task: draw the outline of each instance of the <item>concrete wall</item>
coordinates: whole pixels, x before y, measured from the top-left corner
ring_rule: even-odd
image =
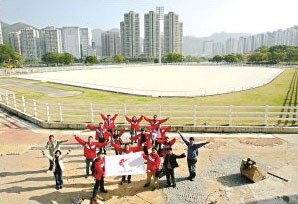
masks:
[[[192,132],[215,133],[268,133],[272,134],[275,133],[294,134],[298,134],[298,127],[284,127],[262,126],[200,126],[196,127],[192,126],[172,126],[172,131],[175,132],[179,130],[182,132]],[[30,115],[19,111],[4,104],[0,103],[0,107],[4,109],[9,112],[14,114],[43,128],[50,129],[85,129],[85,124],[81,123],[76,123],[54,122],[49,122],[43,121],[34,117]],[[117,124],[118,128],[130,127],[130,125],[121,124]]]

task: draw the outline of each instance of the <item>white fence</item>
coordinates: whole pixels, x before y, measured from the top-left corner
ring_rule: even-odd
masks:
[[[0,103],[16,109],[21,112],[26,113],[41,120],[49,122],[73,122],[77,123],[98,122],[102,120],[99,117],[99,113],[112,114],[118,113],[119,115],[116,122],[124,124],[126,123],[124,115],[132,116],[133,115],[139,116],[143,114],[150,117],[154,114],[158,115],[160,118],[171,117],[167,124],[176,125],[204,126],[208,125],[231,126],[253,126],[251,125],[268,126],[276,125],[283,126],[296,126],[298,121],[297,114],[298,107],[288,106],[210,106],[188,105],[168,105],[156,104],[140,105],[118,104],[59,104],[47,103],[32,99],[28,100],[24,96],[20,96],[6,90],[1,90],[0,97]]]

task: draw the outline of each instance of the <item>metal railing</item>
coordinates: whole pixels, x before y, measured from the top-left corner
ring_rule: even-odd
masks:
[[[20,112],[28,114],[35,118],[49,122],[87,123],[91,122],[92,123],[102,121],[99,115],[100,113],[111,114],[119,113],[119,117],[117,118],[116,123],[126,124],[125,115],[131,116],[134,115],[139,116],[143,114],[150,117],[154,114],[158,115],[160,118],[171,117],[167,124],[174,125],[203,126],[215,125],[216,126],[297,126],[298,120],[297,115],[298,107],[294,106],[232,106],[211,106],[189,105],[185,105],[141,104],[134,105],[130,104],[75,104],[47,103],[36,100],[29,100],[22,96],[16,94],[7,90],[2,89],[0,93],[0,103],[15,109]]]

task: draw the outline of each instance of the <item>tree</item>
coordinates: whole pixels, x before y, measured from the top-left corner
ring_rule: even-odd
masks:
[[[24,57],[22,56],[18,53],[13,50],[12,47],[5,45],[0,45],[0,63],[2,64],[6,64],[8,66],[13,67],[17,66],[18,68],[20,64],[24,62]]]
[[[229,54],[225,56],[224,59],[225,61],[229,63],[233,63],[238,62],[238,59],[236,55],[234,54]]]
[[[44,54],[41,59],[43,63],[48,64],[46,65],[53,64],[58,64],[60,59],[60,54],[58,53],[53,52],[49,52],[49,53]]]
[[[119,64],[124,62],[124,59],[122,55],[120,54],[116,55],[114,57],[114,62]]]
[[[212,59],[211,61],[214,62],[218,63],[223,61],[224,59],[224,57],[220,55],[215,55]]]
[[[68,53],[65,53],[61,54],[59,58],[59,62],[64,64],[66,65],[70,65],[68,64],[74,63],[75,59],[74,59],[73,55],[72,55]]]
[[[178,53],[168,53],[165,57],[165,61],[168,63],[182,62],[183,60],[183,55]]]
[[[248,60],[250,62],[254,62],[254,63],[258,62],[256,63],[264,62],[268,61],[268,52],[256,52],[256,53],[249,55]]]
[[[96,56],[90,56],[86,57],[85,61],[86,65],[87,63],[92,64],[98,64],[99,62],[99,61]]]
[[[278,52],[272,51],[274,52],[270,52],[269,57],[269,61],[272,63],[276,63],[274,64],[279,63],[281,63],[279,62],[285,61],[287,54],[286,56],[286,52]]]

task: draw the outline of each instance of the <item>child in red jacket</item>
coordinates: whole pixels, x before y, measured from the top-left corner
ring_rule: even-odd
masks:
[[[93,190],[92,198],[94,201],[98,201],[97,200],[96,196],[98,192],[98,187],[100,190],[100,192],[105,193],[109,192],[104,188],[104,182],[105,164],[105,159],[102,154],[103,153],[98,152],[97,154],[97,158],[95,158],[93,162],[94,170],[93,175],[95,179],[95,184]]]
[[[90,161],[91,163],[96,156],[96,149],[97,147],[100,148],[107,145],[107,143],[106,142],[102,143],[97,142],[93,142],[93,137],[91,136],[88,137],[88,141],[85,141],[78,137],[79,136],[74,135],[74,137],[78,142],[80,144],[83,146],[84,146],[84,155],[86,159],[86,174],[85,178],[87,178],[89,175]]]
[[[156,148],[152,148],[152,152],[149,154],[148,155],[144,154],[143,153],[143,157],[146,161],[147,159],[147,181],[144,187],[148,187],[149,186],[151,182],[151,178],[153,177],[154,182],[154,186],[152,190],[153,191],[157,189],[159,185],[158,176],[157,178],[156,173],[159,169],[160,163],[161,161],[159,156],[157,153]]]

